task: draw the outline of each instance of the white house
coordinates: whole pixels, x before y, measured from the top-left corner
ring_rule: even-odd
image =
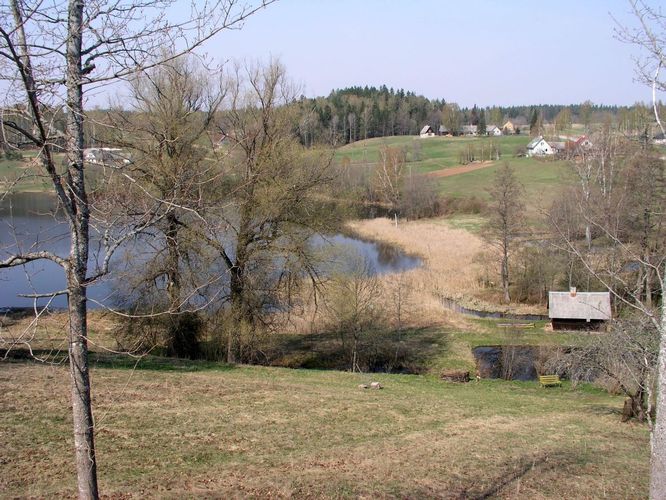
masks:
[[[435,135],[434,131],[430,125],[426,125],[421,129],[420,136],[421,138],[434,137]]]
[[[130,155],[126,154],[121,148],[113,148],[103,147],[101,148],[88,148],[84,149],[84,159],[86,162],[103,165],[118,165],[131,163]]]
[[[499,136],[503,135],[501,129],[495,125],[487,125],[486,130],[487,135],[492,136]]]
[[[540,156],[553,155],[554,151],[550,144],[541,136],[538,136],[529,143],[527,147],[527,156],[531,157],[534,156]]]

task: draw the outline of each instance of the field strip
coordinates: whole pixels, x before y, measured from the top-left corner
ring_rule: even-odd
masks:
[[[447,168],[426,173],[425,175],[432,177],[447,177],[481,169],[489,167],[495,165],[495,161],[483,161],[485,162],[476,163],[468,165],[455,167],[451,168]]]

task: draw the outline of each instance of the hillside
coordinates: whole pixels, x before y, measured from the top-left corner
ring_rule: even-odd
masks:
[[[370,168],[379,161],[379,152],[382,147],[402,148],[407,154],[407,175],[426,175],[427,179],[437,187],[437,191],[445,198],[462,198],[477,197],[486,200],[489,196],[487,190],[492,183],[497,166],[507,161],[514,167],[516,176],[525,188],[525,203],[530,217],[533,221],[540,216],[539,212],[548,208],[558,194],[561,187],[573,181],[572,174],[567,162],[550,159],[529,158],[517,155],[523,154],[530,139],[528,136],[503,136],[495,138],[485,137],[435,137],[423,139],[416,137],[395,137],[370,139],[353,143],[339,148],[336,153],[336,159],[340,162],[350,162],[350,167],[359,169]],[[460,158],[462,153],[471,147],[479,156],[484,148],[486,152],[494,144],[499,148],[501,155],[500,160],[477,162],[461,165]]]
[[[138,369],[95,367],[93,373],[101,493],[109,497],[126,498],[207,496],[280,498],[427,497],[484,498],[488,497],[591,498],[602,493],[609,498],[634,498],[647,496],[648,435],[645,427],[620,423],[617,413],[622,399],[595,390],[541,389],[536,382],[483,381],[466,384],[446,383],[433,378],[398,375],[375,375],[180,362],[171,366],[165,361],[158,364],[143,362]],[[5,364],[1,373],[0,426],[3,443],[0,453],[0,496],[69,497],[75,493],[66,367],[17,362]],[[371,380],[381,381],[384,390],[365,390],[356,386]],[[123,365],[130,368],[135,363],[127,357]]]

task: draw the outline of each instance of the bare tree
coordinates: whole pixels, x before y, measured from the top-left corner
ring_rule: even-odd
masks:
[[[651,460],[650,493],[651,498],[663,498],[666,494],[666,299],[666,257],[659,262],[646,262],[640,256],[637,261],[651,269],[654,273],[657,281],[661,299],[660,311],[639,299],[632,304],[656,326],[659,338],[659,353],[658,357],[656,418],[651,437]],[[637,61],[636,70],[642,81],[651,87],[654,116],[661,131],[666,133],[659,112],[657,92],[666,90],[666,83],[661,75],[662,70],[666,63],[666,17],[660,8],[652,6],[642,0],[628,0],[638,25],[633,27],[622,25],[616,21],[616,33],[621,40],[639,47],[644,57]],[[663,214],[663,206],[659,209]]]
[[[222,128],[228,133],[228,146],[221,163],[225,181],[216,185],[226,203],[215,212],[216,221],[206,227],[202,235],[209,246],[216,251],[229,277],[228,298],[230,305],[231,323],[229,327],[227,357],[229,362],[244,360],[252,352],[243,348],[240,333],[245,330],[252,336],[265,317],[266,308],[275,306],[276,295],[283,285],[293,285],[307,276],[315,287],[320,279],[310,251],[310,239],[313,233],[326,231],[335,214],[324,209],[321,195],[332,179],[332,153],[329,149],[303,148],[294,132],[298,124],[297,109],[290,105],[296,94],[283,66],[277,61],[264,66],[237,67],[228,96],[229,106],[222,118]]]
[[[200,296],[194,290],[205,288],[206,273],[202,269],[202,240],[196,236],[207,222],[207,213],[216,202],[215,185],[222,173],[211,156],[210,128],[224,96],[221,80],[210,76],[209,70],[193,56],[181,56],[143,73],[131,82],[131,111],[121,110],[109,113],[108,123],[113,132],[112,142],[131,155],[132,160],[109,186],[104,196],[113,197],[109,212],[123,214],[124,224],[135,225],[137,218],[151,218],[150,251],[138,268],[134,267],[124,284],[134,284],[126,295],[139,297],[133,305],[143,310],[162,310],[171,313],[163,317],[167,331],[166,345],[168,354],[193,358],[198,354],[196,332],[191,329],[193,323],[192,310],[200,307],[189,301]],[[137,318],[127,318],[127,322],[137,322]],[[128,177],[132,182],[130,187],[126,187]],[[137,287],[142,293],[131,293]]]
[[[385,146],[379,149],[380,160],[377,171],[380,189],[385,201],[389,203],[394,207],[399,207],[403,185],[406,161],[406,155],[405,151],[399,148]]]
[[[381,288],[371,264],[359,255],[353,255],[348,260],[348,268],[333,276],[327,285],[327,291],[325,305],[329,315],[331,327],[340,337],[343,349],[348,356],[349,367],[352,372],[359,371],[361,345],[362,341],[376,329],[380,323],[380,317],[382,313],[379,303]]]
[[[623,421],[634,418],[651,426],[651,416],[653,408],[653,393],[656,371],[659,338],[653,324],[641,314],[613,322],[609,334],[591,339],[586,345],[562,352],[547,362],[548,369],[566,372],[574,384],[580,381],[596,381],[606,386],[611,390],[619,390],[630,399],[623,412]]]
[[[636,72],[638,77],[642,82],[651,87],[654,116],[661,131],[665,133],[664,125],[659,114],[657,94],[660,91],[666,91],[666,82],[662,74],[662,70],[666,65],[666,17],[660,8],[652,6],[643,0],[628,0],[633,14],[638,23],[636,26],[625,25],[615,20],[616,26],[616,34],[619,39],[630,44],[638,46],[642,51],[642,57],[636,61]]]
[[[13,0],[0,6],[0,74],[10,85],[10,101],[27,101],[26,113],[30,126],[25,128],[15,121],[2,120],[2,127],[14,130],[39,149],[38,158],[43,171],[48,177],[67,219],[71,243],[69,256],[57,255],[42,248],[12,255],[0,262],[0,268],[20,265],[46,258],[62,267],[67,283],[66,289],[45,294],[51,296],[64,293],[68,298],[69,326],[69,355],[78,494],[82,498],[98,498],[94,438],[94,425],[91,406],[87,338],[87,287],[108,272],[109,257],[124,241],[105,233],[106,256],[100,268],[91,274],[89,268],[91,205],[88,198],[83,154],[84,138],[84,89],[98,90],[109,83],[133,75],[136,70],[156,66],[164,62],[160,48],[178,41],[181,53],[189,52],[222,30],[238,26],[246,17],[271,1],[263,0],[258,6],[242,7],[233,0],[224,0],[198,6],[193,4],[191,16],[172,22],[167,20],[166,10],[173,2],[160,0],[91,2],[75,0],[49,2]],[[64,145],[67,165],[64,172],[58,171],[53,146],[59,141]],[[66,117],[65,130],[57,130],[49,119],[55,110]]]
[[[515,241],[524,227],[524,205],[522,200],[523,192],[523,187],[515,176],[514,172],[509,163],[505,163],[496,173],[494,182],[489,191],[491,199],[491,213],[489,221],[486,227],[486,237],[490,243],[499,249],[501,255],[500,260],[500,272],[504,299],[506,303],[510,303],[510,261]]]

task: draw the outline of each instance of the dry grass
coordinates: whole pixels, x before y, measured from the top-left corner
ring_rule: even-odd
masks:
[[[540,389],[536,383],[483,382],[458,385],[416,376],[376,375],[385,387],[381,392],[356,389],[368,376],[345,373],[241,367],[229,370],[179,373],[148,370],[131,371],[95,368],[93,374],[100,481],[103,494],[118,498],[208,496],[225,498],[266,497],[480,498],[487,496],[507,498],[635,498],[647,495],[648,445],[646,428],[619,423],[621,399],[594,392],[571,392],[565,389]],[[6,363],[0,372],[0,497],[69,497],[75,494],[68,393],[67,368],[25,363]]]
[[[544,313],[541,307],[521,304],[513,304],[509,306],[500,303],[500,293],[484,288],[481,284],[481,277],[489,272],[489,250],[481,237],[462,228],[456,228],[444,218],[404,222],[400,222],[397,226],[390,220],[383,217],[370,220],[355,221],[348,224],[351,230],[362,237],[395,245],[407,252],[421,257],[425,263],[422,267],[405,273],[412,283],[427,316],[422,317],[424,321],[441,320],[441,306],[439,296],[450,298],[469,308],[480,310],[507,310],[518,313]]]

